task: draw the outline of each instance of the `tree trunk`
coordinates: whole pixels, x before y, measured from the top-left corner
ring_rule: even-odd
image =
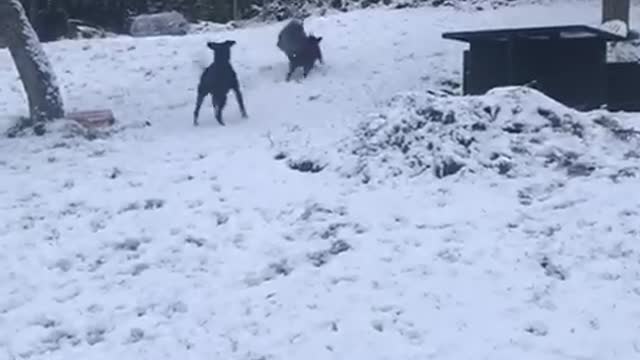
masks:
[[[64,117],[63,102],[54,72],[34,30],[31,25],[19,0],[0,0],[0,31],[5,34],[7,44],[19,74],[27,95],[32,122],[49,121]]]
[[[623,20],[629,29],[630,0],[602,0],[602,21],[603,23],[610,20]]]

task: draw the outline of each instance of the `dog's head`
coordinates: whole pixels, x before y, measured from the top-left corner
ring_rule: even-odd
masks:
[[[237,43],[233,40],[227,40],[223,42],[208,42],[207,47],[214,51],[215,60],[230,61],[230,48]]]

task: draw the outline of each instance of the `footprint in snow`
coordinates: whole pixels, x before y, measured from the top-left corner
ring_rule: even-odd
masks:
[[[524,327],[526,332],[536,336],[545,336],[549,333],[548,328],[545,323],[538,322],[534,322]]]
[[[130,211],[143,209],[144,210],[153,210],[162,208],[165,204],[165,200],[156,198],[150,198],[152,199],[147,199],[142,202],[136,202],[130,203],[126,205],[118,212],[119,214]]]
[[[132,328],[129,333],[128,338],[124,341],[127,343],[136,343],[144,339],[145,337],[145,331],[139,328]]]
[[[551,277],[561,280],[565,281],[568,275],[567,271],[563,269],[559,266],[553,263],[547,256],[543,256],[539,263],[541,267],[545,270],[545,275]]]
[[[141,238],[128,238],[121,242],[115,243],[113,246],[115,250],[134,251],[138,251],[140,247],[143,243],[150,243],[152,238],[143,237]]]

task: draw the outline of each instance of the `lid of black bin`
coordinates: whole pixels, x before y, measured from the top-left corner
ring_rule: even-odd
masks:
[[[470,42],[476,40],[487,40],[502,41],[515,38],[526,39],[579,39],[584,38],[599,39],[605,41],[621,41],[627,38],[592,26],[584,25],[566,25],[564,26],[532,27],[524,28],[510,28],[481,30],[443,33],[442,38]]]

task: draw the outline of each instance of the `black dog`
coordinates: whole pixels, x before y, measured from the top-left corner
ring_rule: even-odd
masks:
[[[303,76],[306,78],[311,69],[314,67],[316,59],[323,65],[323,59],[319,44],[323,38],[305,34],[302,20],[293,19],[280,31],[278,38],[277,46],[288,57],[289,63],[289,70],[286,77],[286,81],[289,81],[294,71],[299,67],[303,67]]]
[[[209,94],[211,94],[216,119],[220,125],[225,125],[222,119],[222,111],[226,104],[227,99],[227,95],[230,90],[234,91],[243,118],[247,118],[247,114],[245,108],[236,73],[230,63],[230,49],[236,42],[231,39],[221,43],[213,42],[208,42],[207,46],[214,51],[214,62],[202,73],[197,91],[197,99],[193,122],[194,126],[198,126],[198,117],[201,105],[205,97]]]

